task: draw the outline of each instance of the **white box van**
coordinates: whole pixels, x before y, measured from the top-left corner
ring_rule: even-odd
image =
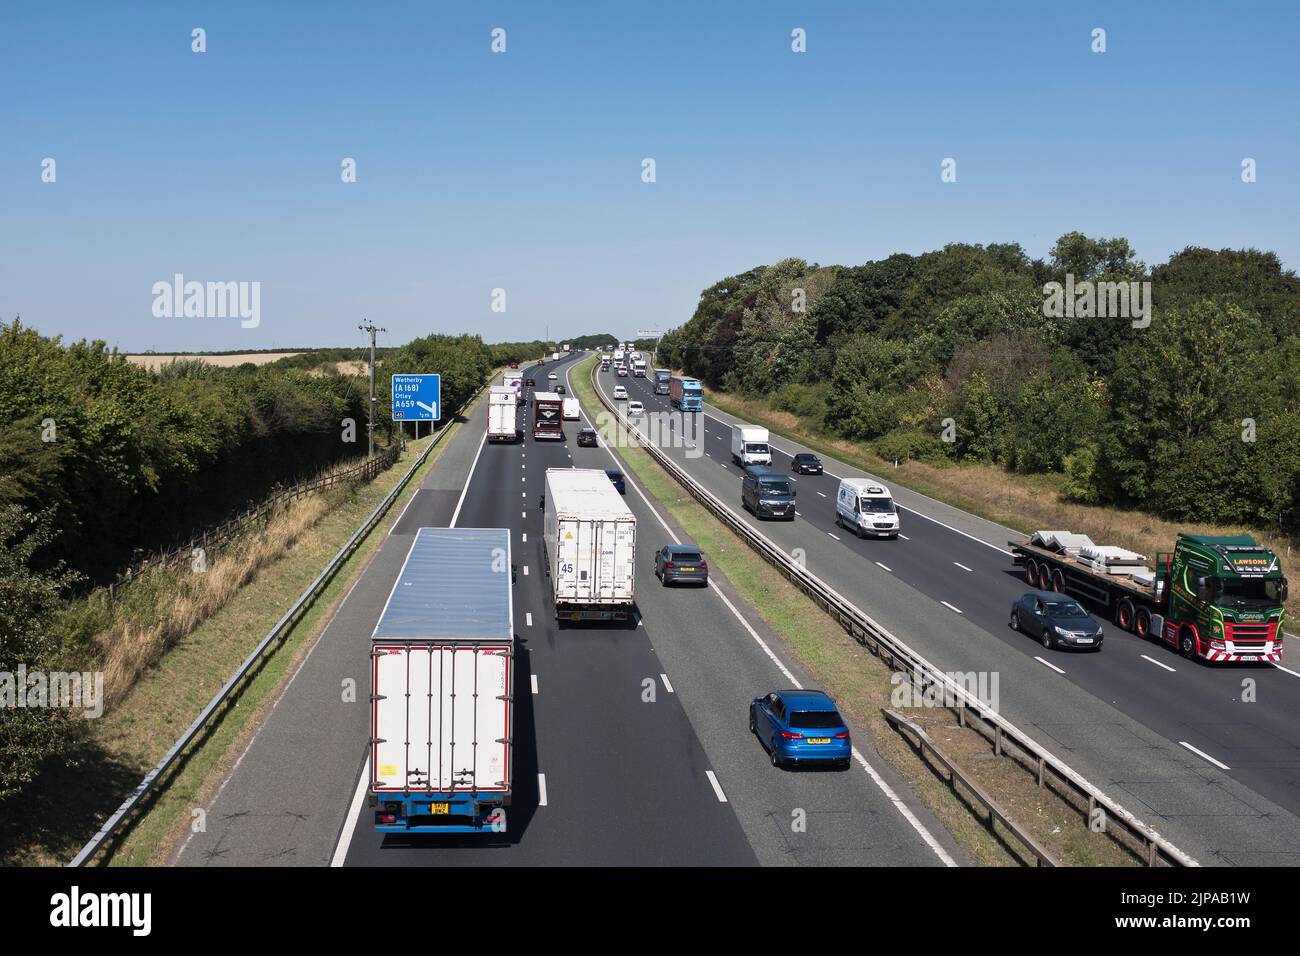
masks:
[[[900,521],[889,488],[874,479],[858,478],[845,478],[840,481],[836,502],[836,523],[853,531],[859,537],[871,536],[897,538],[900,527]]]
[[[575,397],[563,397],[563,420],[580,420],[581,416],[579,400]]]
[[[768,444],[769,434],[766,428],[742,425],[735,425],[732,429],[731,449],[733,461],[743,467],[758,464],[771,466],[772,462],[771,452]]]

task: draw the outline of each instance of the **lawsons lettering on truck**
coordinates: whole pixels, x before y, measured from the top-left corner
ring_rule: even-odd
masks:
[[[1279,662],[1283,657],[1284,605],[1289,588],[1278,557],[1249,535],[1219,536],[1179,533],[1173,551],[1157,553],[1154,569],[1148,568],[1145,556],[1109,546],[1096,545],[1085,536],[1061,531],[1039,531],[1026,541],[1010,542],[1014,564],[1025,568],[1026,579],[1033,587],[1070,593],[1105,607],[1116,625],[1139,636],[1159,640],[1187,657],[1219,662]]]

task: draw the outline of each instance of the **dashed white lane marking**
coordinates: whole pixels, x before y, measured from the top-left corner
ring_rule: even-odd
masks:
[[[544,774],[539,772],[538,777],[538,784],[539,806],[548,806],[548,799],[545,776]]]
[[[903,540],[911,540],[909,537],[900,533],[900,534],[897,536]]]
[[[521,534],[521,542],[526,544],[527,540],[527,534],[526,532]]]
[[[521,498],[522,498],[526,499],[527,495],[526,491],[521,493]]]
[[[539,693],[538,678],[537,674],[531,674],[531,689],[533,694],[535,695]]]
[[[1170,672],[1176,672],[1176,669],[1145,654],[1141,654],[1140,657],[1141,657],[1149,662]]]
[[[892,573],[892,569],[877,560],[875,563],[881,568],[888,572]]]
[[[719,801],[724,803],[728,802],[725,794],[712,770],[706,770],[706,775]]]
[[[826,499],[827,495],[819,491],[815,492],[820,496]]]
[[[673,688],[666,674],[661,674],[660,677],[665,688],[668,693],[674,693]]]
[[[836,535],[830,532],[827,532],[828,535],[834,539],[838,541],[842,540]]]
[[[1230,770],[1230,767],[1187,742],[1179,740],[1179,744],[1217,767],[1225,771]]]
[[[953,564],[958,567],[969,572],[974,573],[972,569],[965,565],[955,561],[954,560]]]
[[[1045,666],[1059,674],[1064,674],[1065,671],[1041,657],[1035,655],[1034,659]]]
[[[524,564],[523,569],[524,576],[529,576],[529,566],[525,565]]]
[[[532,616],[531,612],[526,612],[525,618],[526,618],[526,626],[532,626],[533,622],[532,620]]]
[[[521,518],[527,519],[527,512],[525,512],[527,511],[521,512]]]
[[[956,613],[960,614],[964,613],[960,609],[946,601],[941,601],[942,604],[950,609]]]

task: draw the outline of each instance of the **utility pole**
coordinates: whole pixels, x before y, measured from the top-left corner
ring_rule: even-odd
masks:
[[[376,407],[375,374],[375,362],[376,334],[387,330],[384,328],[375,326],[368,320],[363,320],[362,324],[357,328],[370,334],[369,390],[368,449],[368,456],[373,458],[374,452],[375,413]]]

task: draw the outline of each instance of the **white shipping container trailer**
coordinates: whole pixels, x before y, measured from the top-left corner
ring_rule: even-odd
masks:
[[[514,442],[522,438],[518,417],[517,392],[509,386],[492,386],[489,392],[487,431],[488,441],[505,441]]]
[[[635,603],[635,569],[636,519],[603,470],[595,469],[547,468],[544,502],[543,539],[546,569],[552,589],[557,619],[575,621],[598,620],[629,620]]]
[[[510,536],[508,529],[420,528],[371,638],[372,675],[369,801],[375,813],[375,829],[385,832],[475,833],[502,829],[512,793],[514,657]]]

